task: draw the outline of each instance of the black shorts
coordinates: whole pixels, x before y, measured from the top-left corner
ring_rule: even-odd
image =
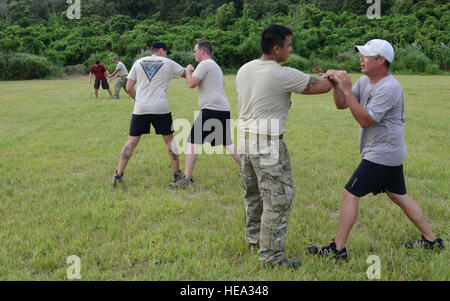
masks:
[[[369,193],[373,193],[375,195],[382,192],[388,191],[400,195],[406,195],[406,189],[403,171],[403,165],[392,167],[374,163],[364,159],[361,162],[348,182],[345,187],[345,189],[357,197],[361,197]]]
[[[150,125],[152,124],[155,129],[156,135],[169,135],[173,133],[172,115],[170,113],[166,114],[155,114],[137,115],[133,114],[132,117],[130,127],[130,131],[129,136],[140,136],[143,134],[150,134]]]
[[[95,80],[94,85],[94,89],[98,90],[100,86],[101,83],[102,88],[105,90],[109,89],[109,85],[106,79],[104,80]]]
[[[229,145],[233,144],[231,137],[230,120],[230,111],[218,111],[206,109],[202,109],[199,115],[195,121],[190,134],[187,140],[188,143],[200,145],[208,141],[212,146],[223,145]]]

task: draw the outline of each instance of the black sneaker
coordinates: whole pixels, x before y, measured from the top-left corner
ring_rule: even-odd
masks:
[[[418,240],[405,243],[405,247],[410,249],[417,248],[430,249],[434,249],[436,248],[441,250],[445,249],[444,243],[442,239],[440,238],[435,239],[437,240],[431,241],[427,240],[422,234],[422,240]]]
[[[333,238],[333,240],[329,245],[323,246],[319,251],[318,247],[314,246],[309,246],[308,249],[309,253],[314,254],[320,256],[332,256],[336,259],[340,259],[347,260],[348,258],[347,251],[345,247],[341,250],[339,252],[336,248],[336,245]]]
[[[260,246],[259,247],[259,243],[248,243],[248,249],[251,250],[259,250]]]
[[[173,175],[173,183],[174,183],[181,179],[185,177],[184,173],[180,170],[176,172]]]
[[[290,259],[286,258],[283,257],[280,262],[277,263],[277,265],[290,268],[299,268],[301,265],[300,261],[294,259]]]
[[[116,187],[116,183],[118,182],[122,183],[123,177],[123,173],[122,171],[122,175],[118,175],[117,171],[116,171],[113,176],[112,179],[113,188],[114,187]]]

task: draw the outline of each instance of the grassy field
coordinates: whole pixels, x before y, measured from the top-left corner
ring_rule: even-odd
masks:
[[[337,264],[332,260],[323,260],[307,255],[306,247],[311,244],[324,244],[334,237],[341,203],[341,190],[360,161],[357,124],[349,111],[335,110],[331,94],[316,96],[293,95],[293,104],[289,114],[285,139],[291,154],[295,193],[288,231],[285,256],[301,260],[303,266],[299,270],[271,269],[259,265],[256,251],[248,250],[244,238],[244,223],[243,190],[235,163],[226,155],[204,155],[199,157],[194,173],[195,189],[184,191],[169,191],[170,175],[169,160],[162,138],[152,134],[143,137],[125,172],[125,184],[112,190],[111,177],[117,166],[120,152],[127,138],[133,104],[122,90],[122,100],[111,100],[102,89],[97,101],[87,79],[0,82],[0,271],[0,280],[67,280],[67,256],[80,256],[82,280],[342,280],[367,280],[366,271],[370,265],[366,260],[371,255],[378,255],[381,261],[381,280],[449,280],[450,216],[450,159],[450,76],[397,76],[405,95],[407,156],[405,170],[408,193],[420,204],[435,233],[447,242],[447,250],[440,253],[420,250],[408,250],[402,247],[405,241],[420,238],[419,233],[399,209],[383,195],[365,197],[361,200],[359,217],[347,244],[350,261]],[[194,119],[193,112],[198,109],[197,90],[188,89],[183,79],[170,83],[168,97],[174,118]],[[237,118],[237,96],[233,76],[226,76],[226,91],[232,110],[232,118]]]

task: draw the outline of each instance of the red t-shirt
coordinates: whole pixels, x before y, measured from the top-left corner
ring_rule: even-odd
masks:
[[[90,70],[91,73],[95,74],[95,79],[98,80],[105,80],[106,78],[104,74],[107,71],[105,67],[101,64],[99,66],[93,65]]]

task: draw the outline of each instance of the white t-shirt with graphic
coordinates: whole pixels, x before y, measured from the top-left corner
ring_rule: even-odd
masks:
[[[167,58],[153,55],[141,58],[134,63],[127,78],[136,81],[136,100],[133,114],[137,115],[152,114],[166,114],[171,112],[166,97],[166,93],[171,79],[181,77],[185,69],[177,63]]]

